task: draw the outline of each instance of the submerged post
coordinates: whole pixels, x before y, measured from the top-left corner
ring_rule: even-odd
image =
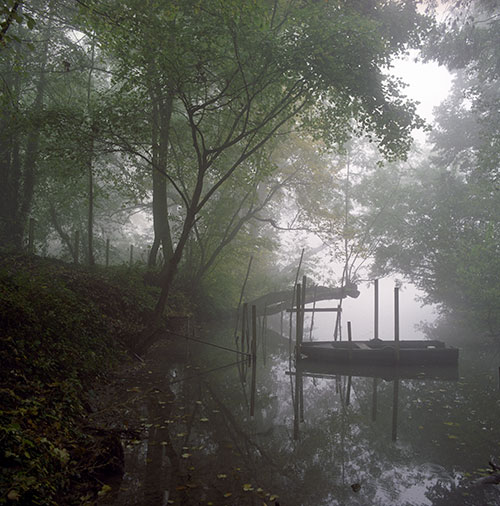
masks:
[[[399,386],[399,378],[394,379],[393,392],[393,402],[392,425],[392,441],[397,441],[397,434],[398,412]]]
[[[379,338],[379,283],[378,285],[379,280],[377,279],[375,280],[374,281],[374,338],[377,339]]]
[[[256,366],[257,336],[257,327],[256,306],[252,304],[252,344],[251,348],[252,360],[252,366],[251,387],[250,410],[250,416],[254,417],[255,405],[256,383]]]
[[[396,361],[399,361],[400,355],[399,331],[399,287],[395,285],[394,292],[394,332]]]
[[[350,361],[352,357],[352,332],[351,321],[348,321],[347,324],[348,337],[349,347],[348,356]]]
[[[133,261],[133,245],[130,245],[130,253],[129,262],[129,266],[132,267]]]

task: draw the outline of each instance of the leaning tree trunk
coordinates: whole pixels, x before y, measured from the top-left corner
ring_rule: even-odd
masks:
[[[256,305],[257,315],[262,315],[265,311],[268,316],[283,311],[290,307],[290,301],[293,295],[293,290],[285,290],[283,291],[273,292],[260,297],[248,303],[250,305]],[[351,283],[346,286],[339,288],[333,288],[321,286],[311,286],[306,289],[305,300],[305,304],[315,301],[328,300],[336,299],[341,300],[347,297],[357,298],[360,293],[355,285]]]

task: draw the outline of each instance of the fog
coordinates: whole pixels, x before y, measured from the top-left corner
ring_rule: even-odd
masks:
[[[499,3],[485,0],[444,1],[392,0],[160,0],[0,0],[0,355],[2,455],[7,464],[0,478],[1,501],[19,504],[105,504],[147,506],[174,504],[400,505],[406,503],[439,506],[499,504],[497,490],[482,485],[500,483],[500,468],[490,456],[498,439],[497,386],[500,337],[500,163]],[[266,309],[285,310],[304,275],[307,279],[306,300],[312,301],[314,285],[321,293],[317,308],[341,306],[341,343],[333,336],[337,314],[319,313],[305,317],[302,342],[301,309],[294,313],[296,345],[264,329]],[[374,337],[374,278],[379,280],[379,342]],[[395,344],[394,286],[399,290],[399,343]],[[280,312],[267,319],[275,331],[281,327]],[[346,343],[349,321],[355,343]]]

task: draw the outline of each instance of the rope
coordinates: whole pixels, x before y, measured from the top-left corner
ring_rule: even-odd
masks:
[[[235,353],[239,355],[243,355],[248,358],[251,354],[243,352],[212,343],[204,341],[191,337],[171,331],[167,331],[166,337],[169,338],[169,335],[180,337],[185,339],[210,346],[227,351]]]

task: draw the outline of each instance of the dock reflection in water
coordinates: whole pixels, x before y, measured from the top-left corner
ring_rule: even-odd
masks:
[[[377,397],[378,379],[393,382],[392,413],[392,440],[397,441],[397,429],[400,380],[409,379],[423,381],[427,380],[458,381],[458,365],[448,365],[442,366],[434,365],[420,366],[414,365],[400,366],[360,364],[325,363],[304,358],[297,361],[295,370],[286,372],[295,377],[295,396],[293,400],[294,408],[294,438],[298,439],[300,422],[304,422],[304,409],[303,402],[304,396],[303,377],[327,379],[335,383],[343,409],[350,404],[351,392],[353,381],[356,377],[367,378],[373,378],[371,419],[375,423],[377,416]]]

